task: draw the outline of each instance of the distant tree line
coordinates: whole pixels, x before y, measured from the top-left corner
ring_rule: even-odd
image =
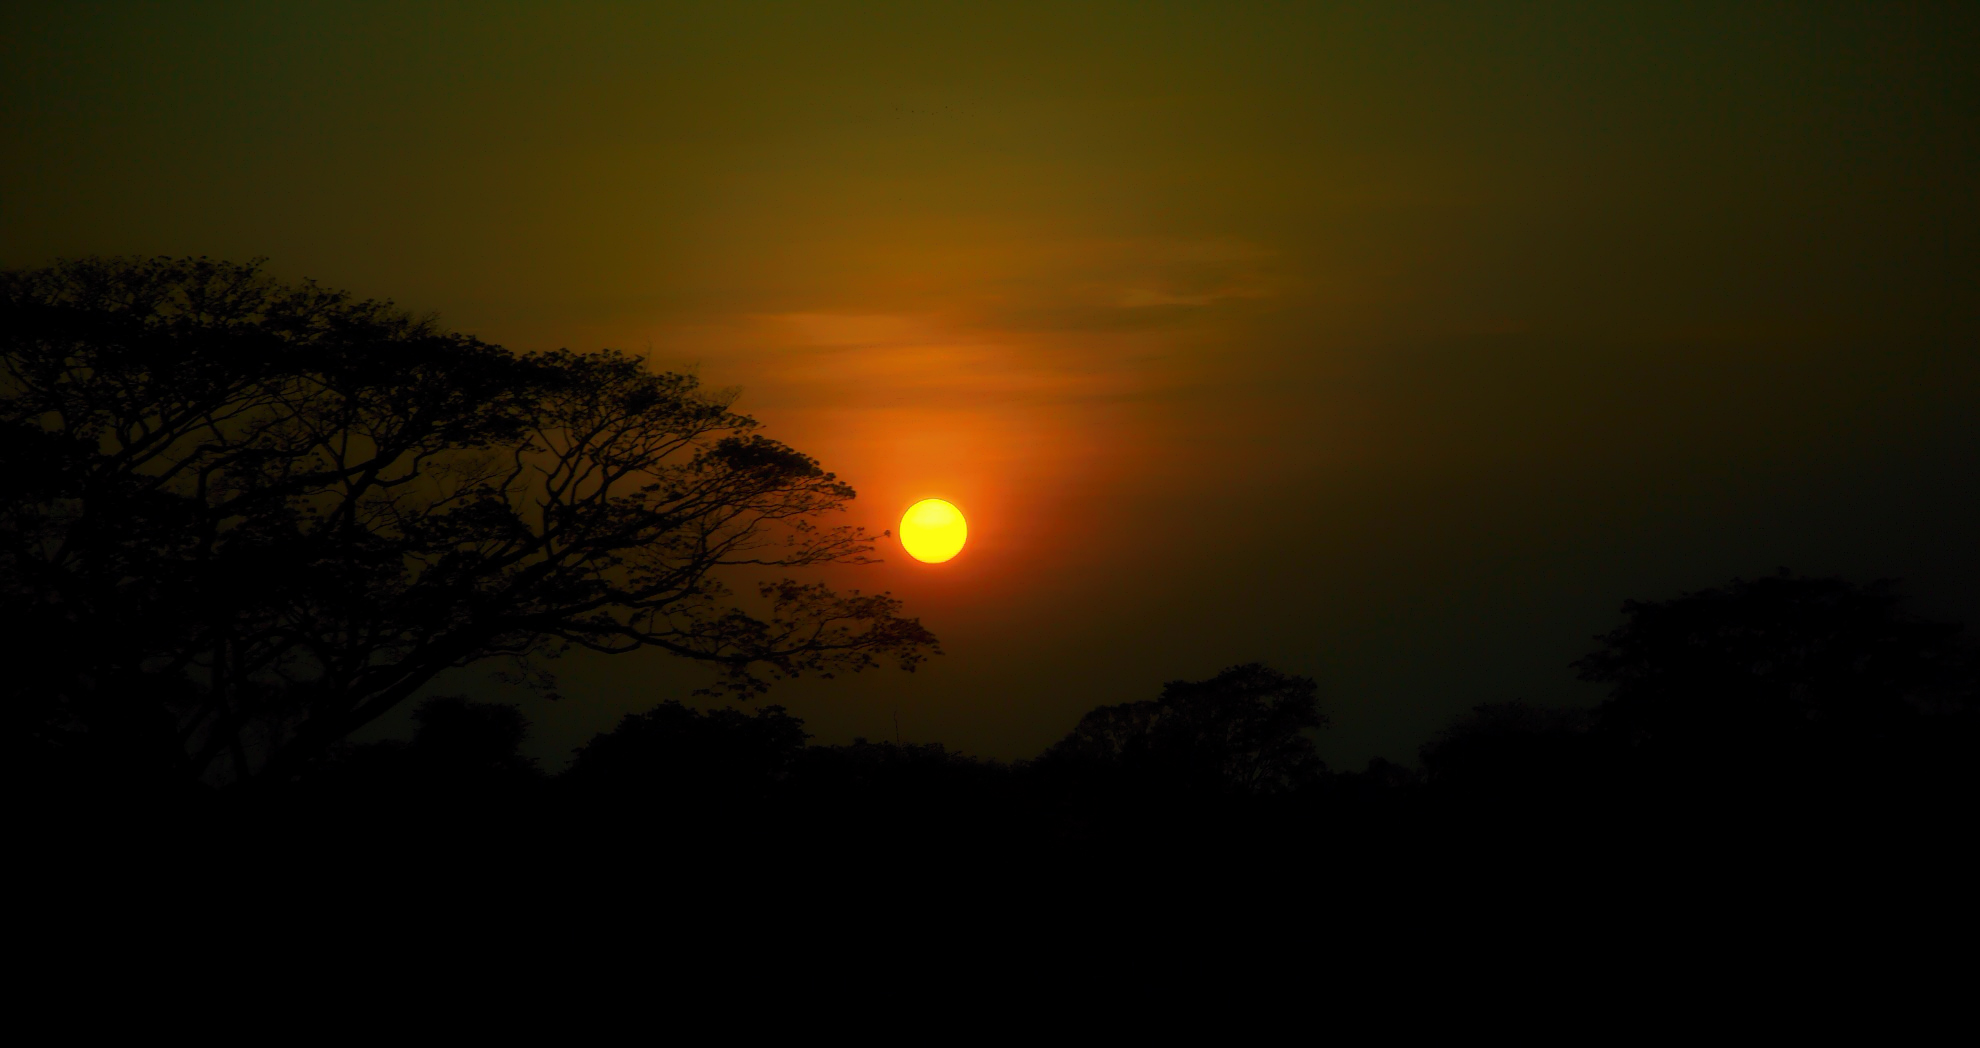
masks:
[[[1234,666],[1207,680],[1169,682],[1150,700],[1098,707],[1037,758],[1011,763],[969,757],[937,743],[810,744],[802,722],[780,707],[694,709],[673,700],[625,719],[580,748],[566,771],[547,775],[518,755],[527,727],[516,707],[447,697],[422,704],[412,741],[339,745],[294,783],[296,809],[378,833],[511,835],[522,825],[575,834],[595,848],[650,854],[922,855],[964,853],[1125,856],[1194,864],[1211,856],[1307,859],[1338,845],[1555,851],[1653,841],[1750,850],[1771,842],[1879,839],[1892,846],[1959,840],[1973,815],[1977,786],[1974,662],[1956,627],[1905,615],[1892,586],[1780,574],[1624,607],[1624,621],[1574,667],[1610,691],[1594,708],[1556,708],[1512,701],[1477,706],[1424,744],[1413,767],[1379,758],[1360,770],[1332,771],[1317,757],[1316,736],[1326,725],[1312,680],[1256,664]]]

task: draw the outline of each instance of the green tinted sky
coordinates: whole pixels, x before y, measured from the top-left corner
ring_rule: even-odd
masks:
[[[1090,707],[1253,658],[1319,677],[1336,724],[1330,755],[1403,754],[1453,710],[1508,695],[1573,696],[1565,664],[1628,596],[1655,597],[1788,563],[1807,571],[1902,575],[1947,614],[1975,615],[1980,282],[1978,8],[1971,4],[1445,4],[483,4],[11,4],[0,20],[0,265],[93,253],[268,255],[276,272],[386,297],[514,348],[624,346],[745,391],[740,405],[861,488],[860,519],[883,528],[916,496],[946,495],[972,514],[973,547],[941,574],[895,560],[859,579],[907,595],[952,652],[924,673],[793,689],[780,696],[829,740],[893,730],[1005,756],[1034,752]],[[538,714],[558,747],[694,679],[660,658],[570,667],[572,702]]]

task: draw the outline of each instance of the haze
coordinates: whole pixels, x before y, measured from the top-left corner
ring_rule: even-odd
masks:
[[[1974,5],[1220,4],[1065,5],[10,5],[0,26],[0,265],[91,254],[270,256],[274,273],[386,298],[513,349],[624,347],[741,392],[738,407],[857,486],[856,522],[881,531],[924,496],[966,507],[970,546],[937,573],[891,546],[885,566],[834,573],[834,583],[896,591],[948,651],[920,672],[786,685],[773,694],[825,742],[896,734],[1002,758],[1034,755],[1088,710],[1253,659],[1320,679],[1330,762],[1404,756],[1457,710],[1507,696],[1579,702],[1568,664],[1629,597],[1654,599],[1787,565],[1805,573],[1903,577],[1923,611],[1975,622],[1980,526],[1980,165]],[[656,654],[564,661],[564,702],[524,698],[551,766],[622,714],[687,694],[702,672]],[[481,677],[453,685],[510,696]]]

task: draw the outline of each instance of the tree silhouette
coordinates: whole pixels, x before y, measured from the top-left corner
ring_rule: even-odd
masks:
[[[475,702],[460,696],[444,696],[422,702],[413,713],[416,728],[409,748],[429,765],[455,775],[512,778],[534,777],[537,773],[532,759],[522,756],[520,751],[529,734],[529,724],[516,707],[503,703]]]
[[[1305,731],[1322,728],[1328,722],[1317,706],[1314,681],[1253,663],[1232,667],[1205,681],[1170,681],[1157,699],[1095,708],[1083,717],[1072,733],[1049,749],[1040,761],[1073,769],[1113,771],[1158,779],[1188,791],[1250,795],[1291,790],[1324,770]]]
[[[576,646],[613,654],[650,646],[721,667],[723,689],[754,693],[781,676],[863,670],[885,658],[911,670],[936,642],[894,599],[783,579],[739,600],[718,578],[726,566],[775,569],[862,561],[871,548],[861,531],[818,523],[855,494],[811,459],[762,435],[688,375],[658,374],[619,352],[516,354],[316,284],[278,285],[255,262],[95,259],[0,275],[0,466],[11,480],[0,502],[0,587],[6,592],[4,629],[22,649],[18,706],[43,759],[82,757],[144,777],[227,783],[285,780],[313,755],[415,694],[442,671],[507,655],[542,682],[539,659]]]
[[[1588,711],[1542,707],[1517,700],[1476,706],[1426,743],[1419,752],[1430,794],[1440,812],[1473,829],[1524,825],[1558,827],[1592,819],[1607,799],[1605,738],[1591,735]]]
[[[893,852],[925,855],[951,849],[977,854],[1012,845],[1023,829],[1028,812],[1008,764],[969,756],[939,743],[872,742],[859,737],[847,746],[810,746],[798,757],[789,784],[789,810],[796,834],[814,854],[872,855]]]
[[[1625,602],[1623,626],[1598,638],[1600,648],[1575,664],[1583,679],[1612,686],[1609,699],[1596,712],[1596,729],[1636,786],[1640,801],[1714,808],[1731,820],[1734,804],[1771,812],[1794,810],[1823,819],[1849,809],[1889,819],[1896,801],[1908,807],[1961,793],[1972,786],[1974,674],[1958,625],[1925,621],[1904,613],[1893,583],[1797,577],[1784,571],[1778,576],[1741,580],[1660,602]]]
[[[1168,682],[1156,699],[1100,707],[1087,712],[1070,734],[1046,750],[1028,770],[1033,795],[1050,806],[1051,834],[1066,843],[1110,860],[1155,861],[1175,873],[1198,868],[1233,849],[1297,852],[1303,839],[1298,813],[1327,772],[1307,732],[1327,724],[1316,703],[1314,681],[1254,663],[1230,667],[1210,679]]]
[[[646,806],[687,801],[704,803],[766,800],[772,787],[787,774],[809,737],[801,720],[790,716],[781,706],[765,706],[749,714],[730,707],[699,711],[669,700],[649,712],[627,715],[611,732],[599,734],[580,749],[562,779],[572,787],[609,802]]]
[[[1588,729],[1584,712],[1537,706],[1525,702],[1513,701],[1476,706],[1420,749],[1420,757],[1429,781],[1437,786],[1525,795],[1558,788],[1563,780],[1571,777],[1575,762],[1571,755]]]
[[[539,796],[546,778],[533,760],[519,752],[529,733],[528,722],[513,704],[474,702],[462,696],[444,696],[424,701],[413,711],[415,730],[411,741],[390,740],[360,744],[338,743],[310,767],[295,789],[305,806],[336,816],[353,818],[375,830],[394,827],[430,833],[435,822],[459,823],[511,818],[517,808]]]
[[[1892,583],[1853,584],[1843,580],[1796,577],[1785,573],[1686,594],[1666,602],[1624,602],[1624,625],[1598,638],[1600,648],[1574,664],[1583,679],[1612,686],[1602,720],[1641,744],[1693,748],[1746,747],[1763,738],[1788,740],[1843,739],[1863,742],[1907,728],[1920,716],[1953,711],[1968,702],[1973,681],[1956,624],[1926,622],[1904,614]]]

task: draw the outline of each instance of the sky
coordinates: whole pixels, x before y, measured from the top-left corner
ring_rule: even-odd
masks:
[[[700,379],[860,491],[846,521],[885,530],[918,498],[946,497],[969,515],[971,544],[955,561],[927,567],[882,540],[883,565],[829,572],[834,584],[895,592],[947,650],[920,671],[781,685],[773,694],[826,742],[901,736],[1000,758],[1031,757],[1090,710],[1252,660],[1315,677],[1332,724],[1319,745],[1337,768],[1380,754],[1402,759],[1456,713],[1486,701],[1592,702],[1568,667],[1632,598],[1655,599],[1773,570],[1903,579],[1922,613],[1980,623],[1980,70],[1980,7],[1969,3],[1524,3],[428,4],[10,3],[0,15],[0,266],[95,254],[267,256],[271,272],[383,298],[514,350],[623,348]],[[509,694],[477,676],[446,685],[524,702],[548,766],[618,718],[706,683],[696,667],[647,653],[563,660],[561,702]]]

